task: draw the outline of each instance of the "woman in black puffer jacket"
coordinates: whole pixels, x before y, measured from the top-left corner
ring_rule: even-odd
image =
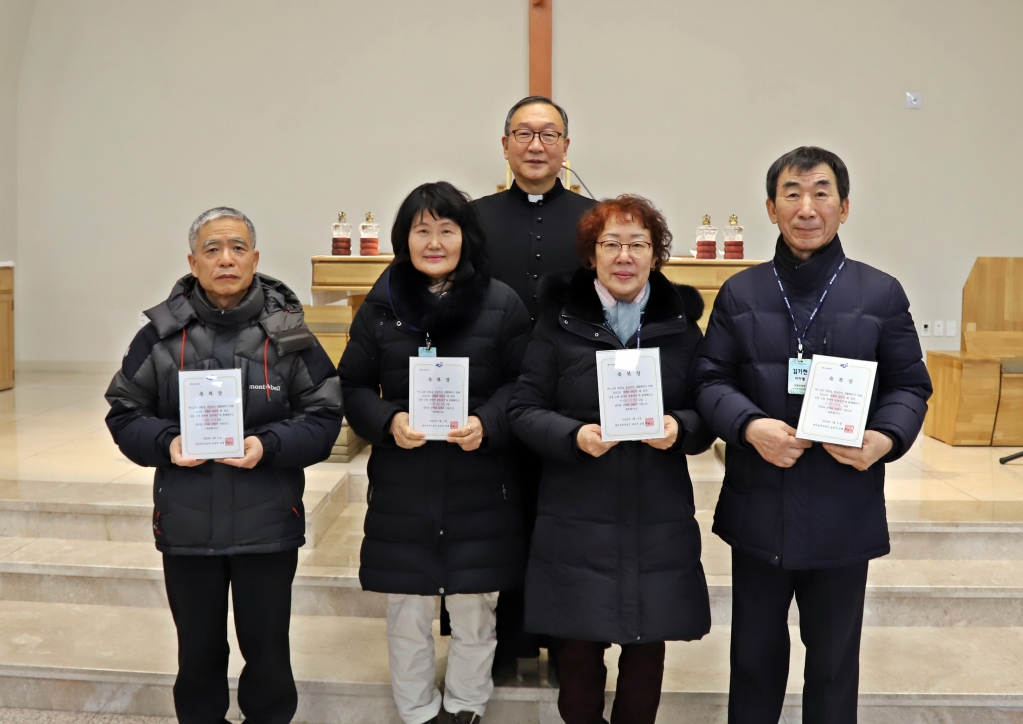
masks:
[[[605,670],[602,653],[611,642],[623,645],[612,722],[654,723],[658,706],[666,640],[699,640],[711,628],[708,592],[700,560],[701,542],[685,455],[703,452],[714,439],[692,408],[691,364],[702,335],[696,323],[703,310],[702,298],[694,288],[673,285],[657,270],[668,258],[671,236],[662,215],[643,198],[624,196],[595,205],[579,222],[577,248],[583,265],[565,285],[549,277],[544,284],[545,308],[529,345],[511,411],[514,432],[544,458],[538,514],[526,579],[526,629],[555,636],[560,714],[568,724],[593,724],[603,721]],[[660,347],[666,438],[646,441],[601,442],[596,351],[639,347]]]
[[[531,319],[516,293],[490,276],[483,233],[471,201],[447,182],[421,185],[403,202],[391,231],[395,260],[377,282],[355,317],[339,368],[347,418],[354,431],[373,445],[368,471],[370,486],[359,577],[365,590],[388,593],[388,636],[394,697],[403,720],[411,724],[436,720],[442,697],[435,684],[432,630],[437,595],[445,595],[452,633],[443,706],[461,722],[482,716],[493,685],[490,674],[496,640],[494,613],[499,591],[521,586],[524,552],[515,468],[510,456],[511,429],[506,413],[528,339]],[[447,441],[424,441],[422,433],[409,429],[409,358],[417,355],[426,347],[439,357],[469,357],[469,414],[467,427],[451,432]]]

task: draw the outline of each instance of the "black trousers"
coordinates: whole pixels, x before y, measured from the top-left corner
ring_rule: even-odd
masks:
[[[604,652],[609,643],[551,638],[550,648],[556,652],[560,686],[558,702],[559,713],[566,724],[607,724],[603,717],[607,671],[604,662]],[[610,724],[654,724],[658,708],[664,667],[665,647],[664,641],[645,644],[623,644],[618,666],[619,671]]]
[[[496,626],[497,644],[493,667],[495,671],[505,665],[515,662],[517,658],[534,658],[540,655],[539,649],[548,645],[547,637],[524,631],[525,593],[524,585],[501,593],[496,610]],[[539,488],[544,459],[516,438],[513,444],[519,484],[525,545],[524,556],[528,560],[532,534],[536,524]]]
[[[298,698],[290,663],[289,629],[291,606],[291,586],[296,572],[298,550],[278,553],[216,556],[164,555],[165,582],[172,615],[177,629],[179,670],[173,690],[176,713],[180,724],[221,724],[229,708],[228,665],[228,587],[231,589],[237,638],[245,664],[239,678],[238,701],[246,722],[253,724],[288,724],[296,712]]]
[[[733,549],[732,554],[733,601],[731,643],[731,667],[728,724],[778,724],[782,710],[789,667],[790,643],[787,618],[793,594],[798,605],[800,621],[800,637],[806,648],[802,714],[804,724],[855,724],[857,716],[860,641],[868,566],[866,562],[843,568],[803,570],[787,570]]]

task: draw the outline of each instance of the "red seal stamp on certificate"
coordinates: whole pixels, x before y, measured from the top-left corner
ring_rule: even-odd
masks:
[[[844,428],[845,435],[846,434],[853,434],[854,430],[854,426],[850,424],[846,424]]]
[[[645,426],[648,427],[653,427],[654,425],[654,418],[645,418]]]
[[[454,430],[458,429],[458,422],[456,421],[450,421],[450,429]]]
[[[234,438],[232,437],[225,437],[224,440],[224,444],[227,446],[233,446],[234,444]]]

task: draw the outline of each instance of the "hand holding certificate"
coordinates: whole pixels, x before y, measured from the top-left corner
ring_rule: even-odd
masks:
[[[225,370],[195,370],[178,372],[181,437],[181,452],[184,457],[198,460],[240,458],[245,456],[241,369]]]
[[[601,437],[602,441],[649,440],[665,437],[665,427],[659,353],[659,348],[641,348],[637,349],[596,351],[598,388],[601,423]]]
[[[877,362],[814,355],[808,376],[806,391],[795,436],[800,439],[860,448],[862,446],[876,372]]]
[[[463,357],[450,358],[440,357],[409,357],[409,429],[425,434],[424,440],[447,440],[450,432],[467,427],[468,415],[469,358]]]

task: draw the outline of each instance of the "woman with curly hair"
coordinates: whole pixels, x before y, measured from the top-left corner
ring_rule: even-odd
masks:
[[[600,724],[603,720],[605,680],[604,651],[611,643],[621,645],[617,691],[611,723],[653,724],[658,709],[666,640],[698,640],[710,630],[709,596],[700,559],[701,542],[685,455],[705,451],[714,438],[692,407],[692,366],[702,335],[696,323],[703,311],[702,297],[691,287],[673,285],[659,270],[669,257],[671,235],[662,214],[642,197],[627,195],[600,202],[582,217],[578,225],[577,250],[582,266],[570,279],[548,277],[541,288],[543,311],[526,354],[510,413],[515,434],[544,457],[537,519],[526,576],[526,629],[552,636],[560,684],[559,711],[567,724]],[[596,352],[641,347],[660,348],[665,437],[643,441],[605,442],[601,439]]]

